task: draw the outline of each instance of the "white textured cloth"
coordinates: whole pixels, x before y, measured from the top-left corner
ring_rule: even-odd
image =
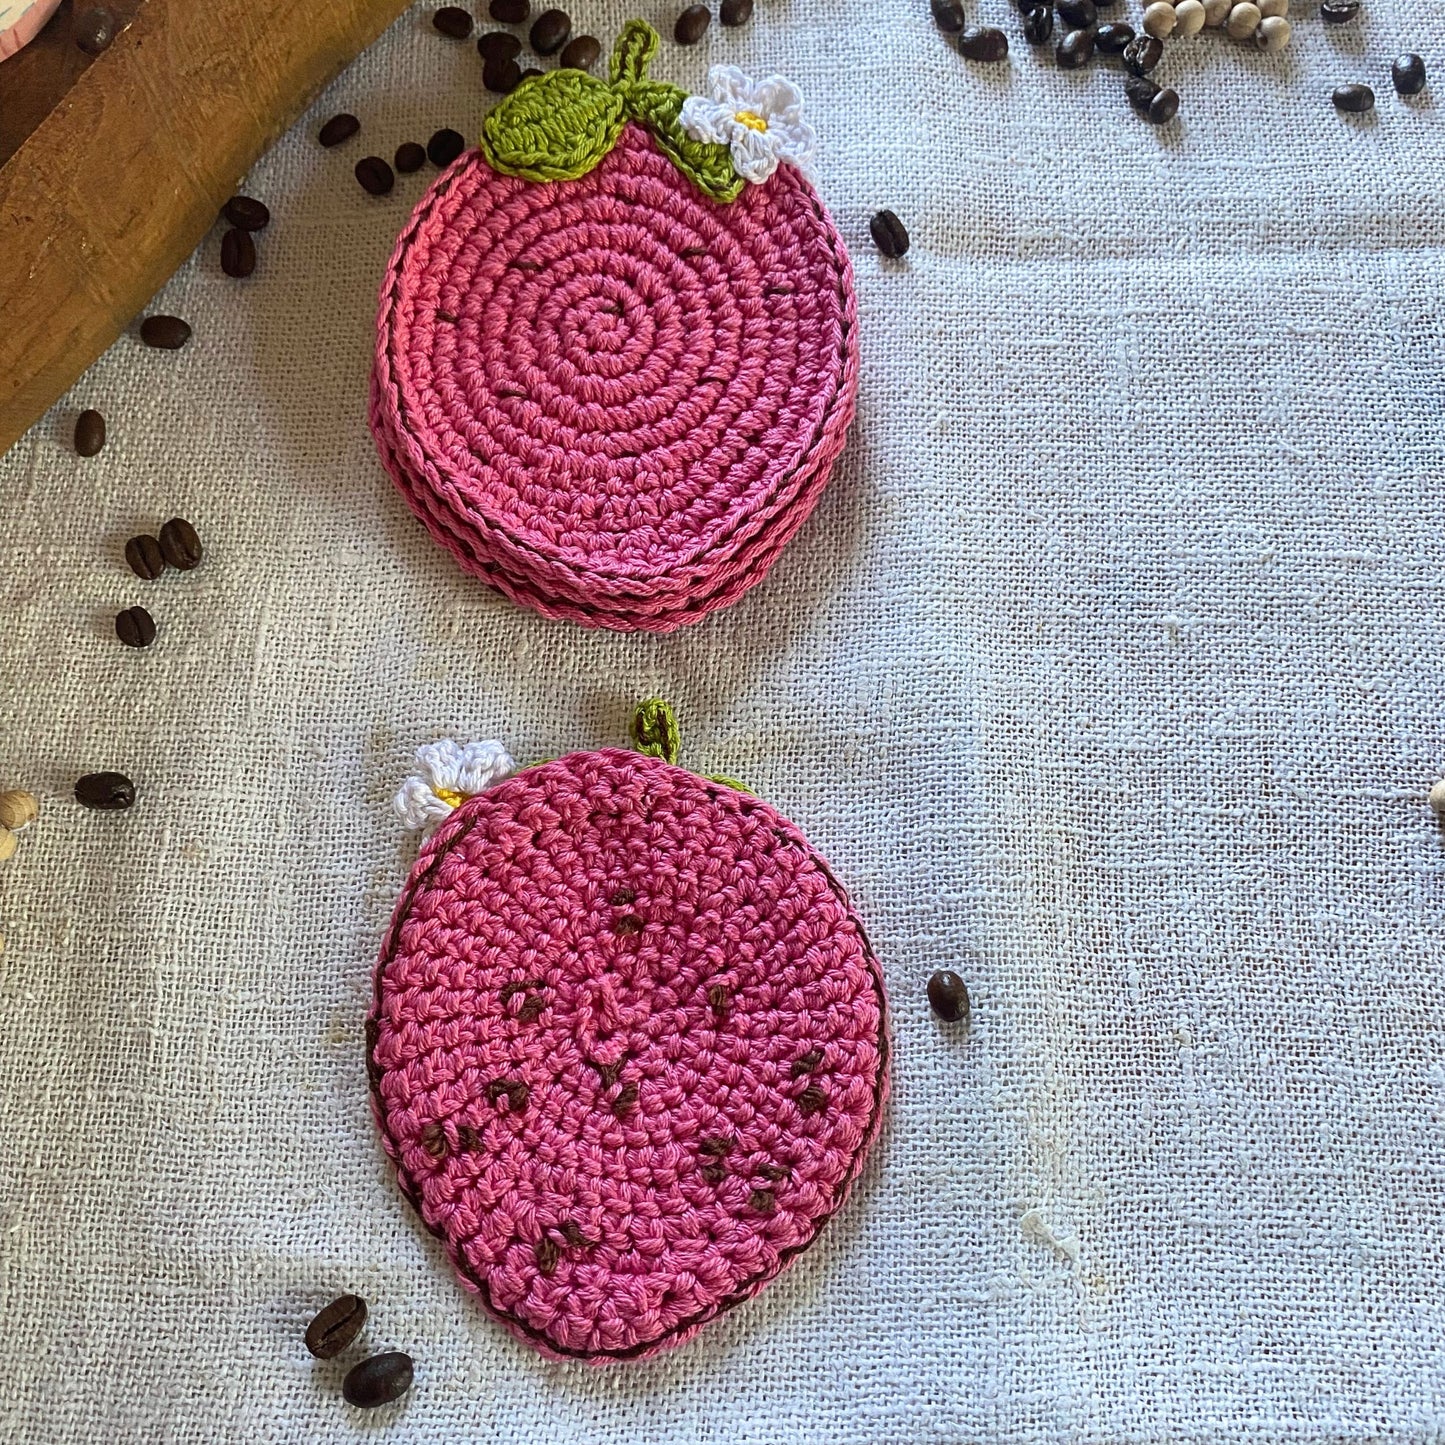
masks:
[[[217,232],[155,301],[196,328],[175,355],[124,338],[0,465],[0,594],[4,601],[0,782],[34,787],[46,810],[0,878],[0,1322],[0,1438],[16,1441],[329,1442],[373,1437],[300,1341],[311,1311],[345,1288],[371,1301],[368,1343],[412,1352],[419,1380],[380,1439],[414,1442],[958,1445],[963,1441],[1426,1440],[1445,1435],[1445,849],[1423,799],[1445,766],[1445,114],[1389,91],[1389,58],[1439,41],[1437,6],[1382,0],[1351,29],[1326,32],[1309,6],[1287,53],[1265,57],[1211,34],[1168,52],[1182,120],[1158,133],[1129,114],[1116,67],[1064,74],[1018,44],[1005,67],[966,64],[936,34],[924,4],[761,3],[750,25],[683,51],[666,39],[653,69],[697,92],[713,62],[796,79],[820,136],[818,184],[855,254],[862,326],[861,415],[833,487],[765,584],[707,623],[665,639],[591,634],[521,612],[482,590],[426,539],[377,465],[364,419],[376,281],[427,170],[373,200],[351,178],[354,160],[449,124],[475,135],[484,101],[476,52],[406,15],[246,180],[275,215],[248,283],[219,273]],[[394,1190],[368,1114],[362,1033],[372,959],[413,849],[389,804],[422,741],[501,737],[520,760],[624,741],[630,705],[655,692],[677,705],[686,764],[739,777],[794,819],[832,863],[866,917],[892,993],[897,1044],[891,1118],[870,1169],[818,1246],[761,1296],[656,1362],[601,1370],[543,1363],[478,1312]],[[124,538],[183,513],[208,547],[199,571],[142,584],[122,564]],[[140,801],[127,815],[86,814],[68,799],[75,776],[102,767],[133,775]],[[962,1040],[930,1018],[923,984],[944,965],[967,977],[977,1022]],[[866,239],[869,214],[887,204],[913,232],[905,262],[883,262]],[[115,643],[112,614],[144,602],[161,632],[144,654]],[[106,413],[111,441],[93,461],[74,456],[68,434],[82,406]],[[1363,122],[1336,115],[1328,92],[1345,79],[1372,82],[1381,102]],[[357,140],[325,152],[313,134],[339,108],[362,118]],[[606,40],[629,11],[609,2],[577,20]],[[970,18],[1016,27],[1000,0]]]

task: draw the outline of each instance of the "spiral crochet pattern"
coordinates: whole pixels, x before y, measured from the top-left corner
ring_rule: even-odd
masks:
[[[474,150],[464,154],[432,185],[401,236],[382,285],[370,418],[383,464],[432,536],[467,570],[524,606],[589,626],[670,631],[733,601],[761,579],[825,487],[854,414],[858,366],[856,306],[847,252],[810,184],[789,165],[724,204],[699,191],[640,124],[628,120],[606,158],[579,179],[543,182],[498,173]]]
[[[397,908],[378,962],[367,1048],[375,1114],[403,1190],[447,1248],[462,1280],[510,1330],[548,1355],[603,1362],[641,1357],[680,1343],[712,1318],[756,1293],[814,1239],[845,1197],[877,1132],[887,1089],[886,1003],[880,972],[845,894],[799,832],[765,803],[656,758],[612,749],[573,755],[527,769],[462,803],[424,847]]]

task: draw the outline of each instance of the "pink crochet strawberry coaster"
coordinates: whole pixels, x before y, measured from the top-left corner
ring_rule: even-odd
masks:
[[[547,1355],[601,1362],[642,1357],[672,1346],[759,1290],[811,1244],[842,1203],[877,1133],[887,1092],[886,1002],[880,971],[844,891],[792,823],[727,780],[702,778],[676,766],[676,727],[663,703],[640,707],[633,734],[646,753],[604,748],[513,771],[499,744],[431,746],[397,801],[409,822],[438,824],[415,864],[381,949],[367,1034],[374,1112],[403,1191],[447,1249],[461,1279],[502,1324]]]
[[[635,20],[622,30],[606,81],[569,69],[527,79],[487,115],[479,148],[462,154],[431,186],[398,241],[382,286],[371,400],[371,424],[384,465],[430,534],[469,571],[525,607],[590,626],[667,632],[732,602],[761,578],[819,499],[854,415],[858,367],[856,308],[848,253],[802,168],[815,145],[795,88],[776,76],[755,84],[732,67],[713,67],[710,99],[646,78],[658,36]]]

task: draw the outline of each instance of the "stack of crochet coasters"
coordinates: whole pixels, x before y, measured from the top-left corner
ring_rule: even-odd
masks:
[[[814,505],[842,448],[854,411],[858,367],[855,302],[847,251],[801,170],[777,163],[763,182],[745,184],[727,165],[727,146],[693,142],[677,128],[682,92],[641,79],[649,49],[636,63],[614,57],[613,83],[561,71],[527,81],[490,115],[481,150],[464,153],[430,188],[397,244],[382,289],[371,403],[372,426],[383,463],[430,534],[467,569],[523,606],[589,626],[670,631],[731,603],[762,578]],[[546,179],[526,105],[606,121],[600,158],[568,159],[572,178]],[[768,118],[740,108],[749,129]]]

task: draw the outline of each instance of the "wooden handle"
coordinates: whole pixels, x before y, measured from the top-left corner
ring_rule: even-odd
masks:
[[[0,454],[7,450],[112,342],[201,241],[239,180],[324,86],[406,7],[402,0],[144,0],[134,21],[72,87],[61,103],[0,170]]]

